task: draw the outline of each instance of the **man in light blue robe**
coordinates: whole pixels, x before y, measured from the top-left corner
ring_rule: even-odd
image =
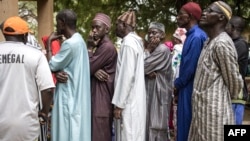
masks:
[[[54,101],[54,105],[52,111],[52,141],[91,141],[91,110],[90,87],[90,75],[88,54],[85,42],[80,34],[76,32],[76,15],[73,11],[69,10],[64,10],[59,12],[56,18],[57,22],[57,32],[53,32],[50,36],[47,43],[47,57],[49,61],[49,65],[52,72],[59,72],[56,77],[58,81],[56,87]],[[66,37],[66,40],[62,43],[61,48],[58,54],[51,58],[51,51],[50,44],[52,40],[59,39],[63,36],[62,35]]]

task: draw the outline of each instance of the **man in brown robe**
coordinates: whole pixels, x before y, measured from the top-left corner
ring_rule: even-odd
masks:
[[[113,109],[111,101],[113,96],[114,88],[114,83],[115,73],[117,58],[117,53],[116,49],[111,41],[108,36],[110,30],[111,22],[110,17],[102,13],[97,13],[92,22],[92,30],[89,36],[88,43],[89,58],[90,64],[91,81],[92,117],[92,141],[111,141],[112,135],[112,115]]]

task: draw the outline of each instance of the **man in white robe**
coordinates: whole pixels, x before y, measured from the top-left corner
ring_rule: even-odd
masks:
[[[112,102],[115,106],[114,115],[116,119],[115,122],[115,129],[116,141],[145,141],[146,110],[146,95],[145,91],[144,70],[143,44],[142,39],[134,32],[135,22],[135,15],[134,11],[129,11],[120,16],[119,15],[116,25],[116,32],[117,36],[122,38],[122,42],[120,51],[118,55],[118,59],[117,64],[115,82],[115,90]]]

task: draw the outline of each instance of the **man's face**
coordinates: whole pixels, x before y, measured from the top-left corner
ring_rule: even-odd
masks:
[[[154,28],[150,28],[148,31],[148,41],[150,42],[158,38],[160,41],[162,38],[162,32],[158,29]]]
[[[64,23],[59,19],[57,19],[56,22],[57,22],[56,26],[56,30],[58,35],[63,34],[64,34],[65,30],[65,23]]]
[[[94,20],[92,23],[92,31],[94,40],[97,40],[103,38],[108,32],[108,27],[103,23],[99,21]]]
[[[202,27],[210,27],[216,24],[220,21],[220,17],[223,13],[219,10],[217,6],[213,4],[209,5],[206,9],[203,10],[201,18],[199,24]]]
[[[177,25],[182,28],[186,28],[190,21],[190,16],[184,9],[180,9],[180,10],[177,16]]]
[[[225,28],[226,32],[231,36],[233,31],[233,27],[231,23],[229,22],[228,22]]]
[[[117,36],[121,38],[123,38],[125,33],[125,27],[126,29],[125,24],[125,23],[119,20],[117,20],[116,23],[116,27],[115,31]]]

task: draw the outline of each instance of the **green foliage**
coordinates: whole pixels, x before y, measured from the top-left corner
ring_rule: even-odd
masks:
[[[114,40],[116,39],[114,31],[115,23],[118,16],[122,13],[126,11],[131,8],[137,10],[137,27],[136,31],[143,37],[147,30],[148,26],[150,22],[155,21],[161,22],[165,25],[167,34],[169,40],[176,27],[176,19],[177,11],[180,9],[182,5],[190,0],[54,0],[54,9],[55,13],[63,9],[72,9],[77,13],[78,17],[78,27],[79,31],[83,36],[86,39],[88,35],[91,28],[91,22],[97,12],[102,12],[110,16],[112,20],[112,28],[110,34],[112,39]],[[244,0],[225,0],[232,8],[234,15],[239,15],[244,17],[249,25],[250,21],[249,14],[250,16],[250,1]],[[20,5],[20,14],[28,11],[28,15],[23,14],[23,17],[34,19],[36,19],[36,2],[32,1],[27,2],[23,1]],[[215,0],[192,0],[200,4],[202,9],[206,7]],[[37,23],[33,25],[37,26]]]
[[[19,10],[18,12],[20,17],[26,20],[29,24],[30,28],[34,33],[36,36],[37,34],[38,33],[34,31],[37,31],[38,22],[37,21],[37,2],[35,1],[28,1],[30,2],[24,1],[20,1],[19,3],[18,1]]]

